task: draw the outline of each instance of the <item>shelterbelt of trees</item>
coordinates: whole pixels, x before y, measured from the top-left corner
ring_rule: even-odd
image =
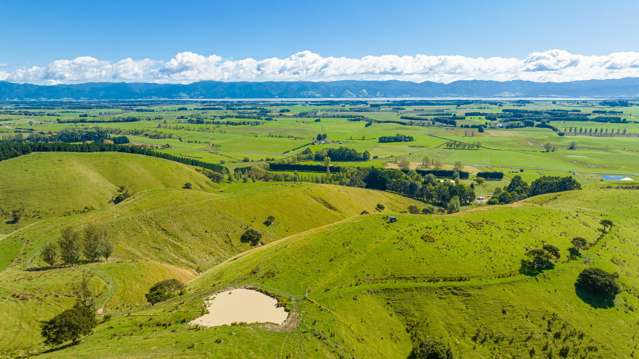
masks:
[[[226,171],[225,167],[219,164],[208,163],[193,159],[160,152],[148,148],[137,146],[93,142],[85,143],[44,142],[32,142],[9,140],[11,141],[0,141],[0,161],[28,154],[34,152],[119,152],[137,154],[161,158],[189,165],[195,166],[222,173]]]

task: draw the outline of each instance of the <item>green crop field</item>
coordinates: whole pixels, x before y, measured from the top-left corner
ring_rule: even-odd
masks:
[[[597,101],[370,101],[226,102],[167,102],[7,103],[0,114],[0,352],[1,358],[399,358],[416,357],[420,345],[445,346],[455,358],[639,358],[639,105],[609,106]],[[273,297],[289,312],[285,325],[237,323],[209,328],[188,324],[207,312],[206,298],[232,288],[252,288]],[[41,324],[75,305],[77,284],[86,279],[95,304],[97,325],[77,340],[47,345],[41,335]],[[85,253],[75,262],[46,264],[43,253],[71,231],[88,238],[92,230],[106,238],[113,251],[94,261]],[[584,292],[575,285],[582,270],[595,267],[613,274],[619,290],[610,302]],[[151,305],[146,295],[154,284],[171,278],[185,284],[178,294]],[[533,273],[524,269],[531,252],[552,249],[552,266]],[[578,184],[561,188],[547,176],[558,176]],[[583,238],[586,244],[576,256],[574,238]],[[478,175],[484,171],[498,176],[493,180]]]

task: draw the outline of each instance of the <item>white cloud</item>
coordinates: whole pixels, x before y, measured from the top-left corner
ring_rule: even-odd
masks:
[[[524,58],[445,56],[419,55],[409,56],[387,55],[356,58],[338,57],[324,57],[310,51],[299,52],[285,58],[245,59],[233,60],[214,55],[207,56],[189,52],[181,52],[168,61],[126,58],[116,62],[110,62],[88,56],[57,60],[45,66],[24,67],[13,70],[0,71],[0,80],[24,83],[50,84],[92,82],[131,82],[186,83],[209,80],[218,81],[288,81],[297,80],[318,81],[341,80],[395,80],[449,82],[460,80],[523,80],[560,82],[578,80],[639,77],[639,52],[618,52],[603,56],[580,55],[557,49],[543,52],[535,52]]]

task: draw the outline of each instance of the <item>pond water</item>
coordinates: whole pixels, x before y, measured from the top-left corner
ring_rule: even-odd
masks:
[[[281,325],[285,322],[288,316],[288,312],[282,307],[278,307],[276,299],[258,291],[249,289],[233,289],[218,293],[208,298],[206,302],[208,313],[190,322],[190,324],[199,326],[212,327],[232,324],[233,323],[270,323]]]

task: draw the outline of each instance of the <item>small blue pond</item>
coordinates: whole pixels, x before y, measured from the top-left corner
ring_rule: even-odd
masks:
[[[628,176],[620,175],[603,175],[602,178],[605,181],[620,181],[627,177]]]

